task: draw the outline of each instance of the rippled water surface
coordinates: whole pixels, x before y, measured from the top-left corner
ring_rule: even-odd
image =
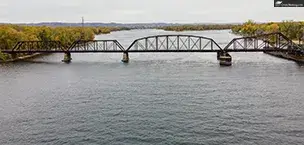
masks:
[[[304,68],[293,62],[277,58],[261,53],[231,53],[234,64],[230,67],[219,67],[215,53],[137,53],[130,55],[130,64],[121,63],[122,54],[72,54],[73,60],[72,64],[64,64],[60,62],[64,55],[54,54],[35,59],[31,61],[5,64],[0,64],[0,144],[23,145],[52,144],[184,144],[304,144]],[[106,35],[98,36],[97,39],[117,39],[126,47],[136,38],[152,35],[175,33],[156,30],[134,30],[117,32]],[[231,34],[227,31],[207,31],[203,32],[181,32],[185,34],[189,34],[205,36],[213,38],[222,46],[236,36]]]

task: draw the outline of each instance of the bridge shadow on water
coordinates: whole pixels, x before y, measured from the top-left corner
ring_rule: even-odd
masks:
[[[45,60],[46,61],[40,60],[24,60],[20,61],[17,61],[13,63],[22,64],[42,64],[51,65],[55,65],[62,64],[62,62],[52,62]]]
[[[304,62],[296,62],[296,63],[300,68],[304,68]]]

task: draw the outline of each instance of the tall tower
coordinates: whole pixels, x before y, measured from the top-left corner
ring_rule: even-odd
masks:
[[[82,27],[84,27],[84,17],[82,17]]]
[[[84,17],[82,17],[82,27],[81,38],[79,39],[84,40]]]

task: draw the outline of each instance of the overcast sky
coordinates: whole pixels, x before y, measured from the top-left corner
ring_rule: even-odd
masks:
[[[80,22],[83,15],[87,23],[88,22],[121,22],[125,23],[144,22],[162,22],[185,23],[197,23],[212,22],[216,23],[239,22],[243,22],[249,19],[257,21],[270,21],[293,20],[304,20],[304,8],[274,8],[274,4],[273,0],[0,0],[0,22],[10,23],[31,22],[50,22],[54,21],[67,22]]]

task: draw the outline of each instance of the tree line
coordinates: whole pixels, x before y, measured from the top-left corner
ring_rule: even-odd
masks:
[[[0,25],[0,49],[10,49],[19,41],[61,41],[63,45],[69,45],[73,42],[80,39],[90,40],[94,40],[95,35],[104,34],[111,33],[109,32],[121,30],[123,28],[109,27],[87,27],[81,28],[83,27],[58,27],[36,26],[31,26],[9,25]]]
[[[19,41],[60,41],[64,46],[68,46],[70,45],[75,41],[81,39],[89,40],[93,40],[95,36],[95,35],[106,34],[111,32],[121,30],[126,28],[108,27],[58,27],[36,26],[15,25],[11,24],[2,24],[4,25],[0,25],[0,60],[4,58],[9,59],[9,55],[3,54],[1,54],[1,50],[8,50],[13,48],[15,44]]]
[[[242,24],[214,24],[194,25],[196,24],[190,25],[168,26],[158,28],[168,31],[193,31],[212,30],[216,30],[231,29],[233,33],[238,34],[244,36],[251,36],[259,34],[276,32],[280,32],[287,36],[289,38],[293,40],[301,41],[304,37],[304,21],[287,21],[277,22],[261,23],[257,23],[251,20],[248,20],[248,21]]]
[[[205,25],[199,24],[198,25],[192,24],[186,24],[188,25],[171,26],[160,27],[159,29],[162,29],[166,31],[195,31],[212,30],[218,30],[231,29],[237,25],[231,24],[203,24]]]
[[[245,36],[251,36],[266,33],[280,32],[286,36],[290,39],[299,41],[299,42],[304,39],[304,21],[287,21],[277,22],[261,23],[257,23],[251,20],[250,20],[240,25],[236,26],[232,28],[232,31],[233,33]]]

